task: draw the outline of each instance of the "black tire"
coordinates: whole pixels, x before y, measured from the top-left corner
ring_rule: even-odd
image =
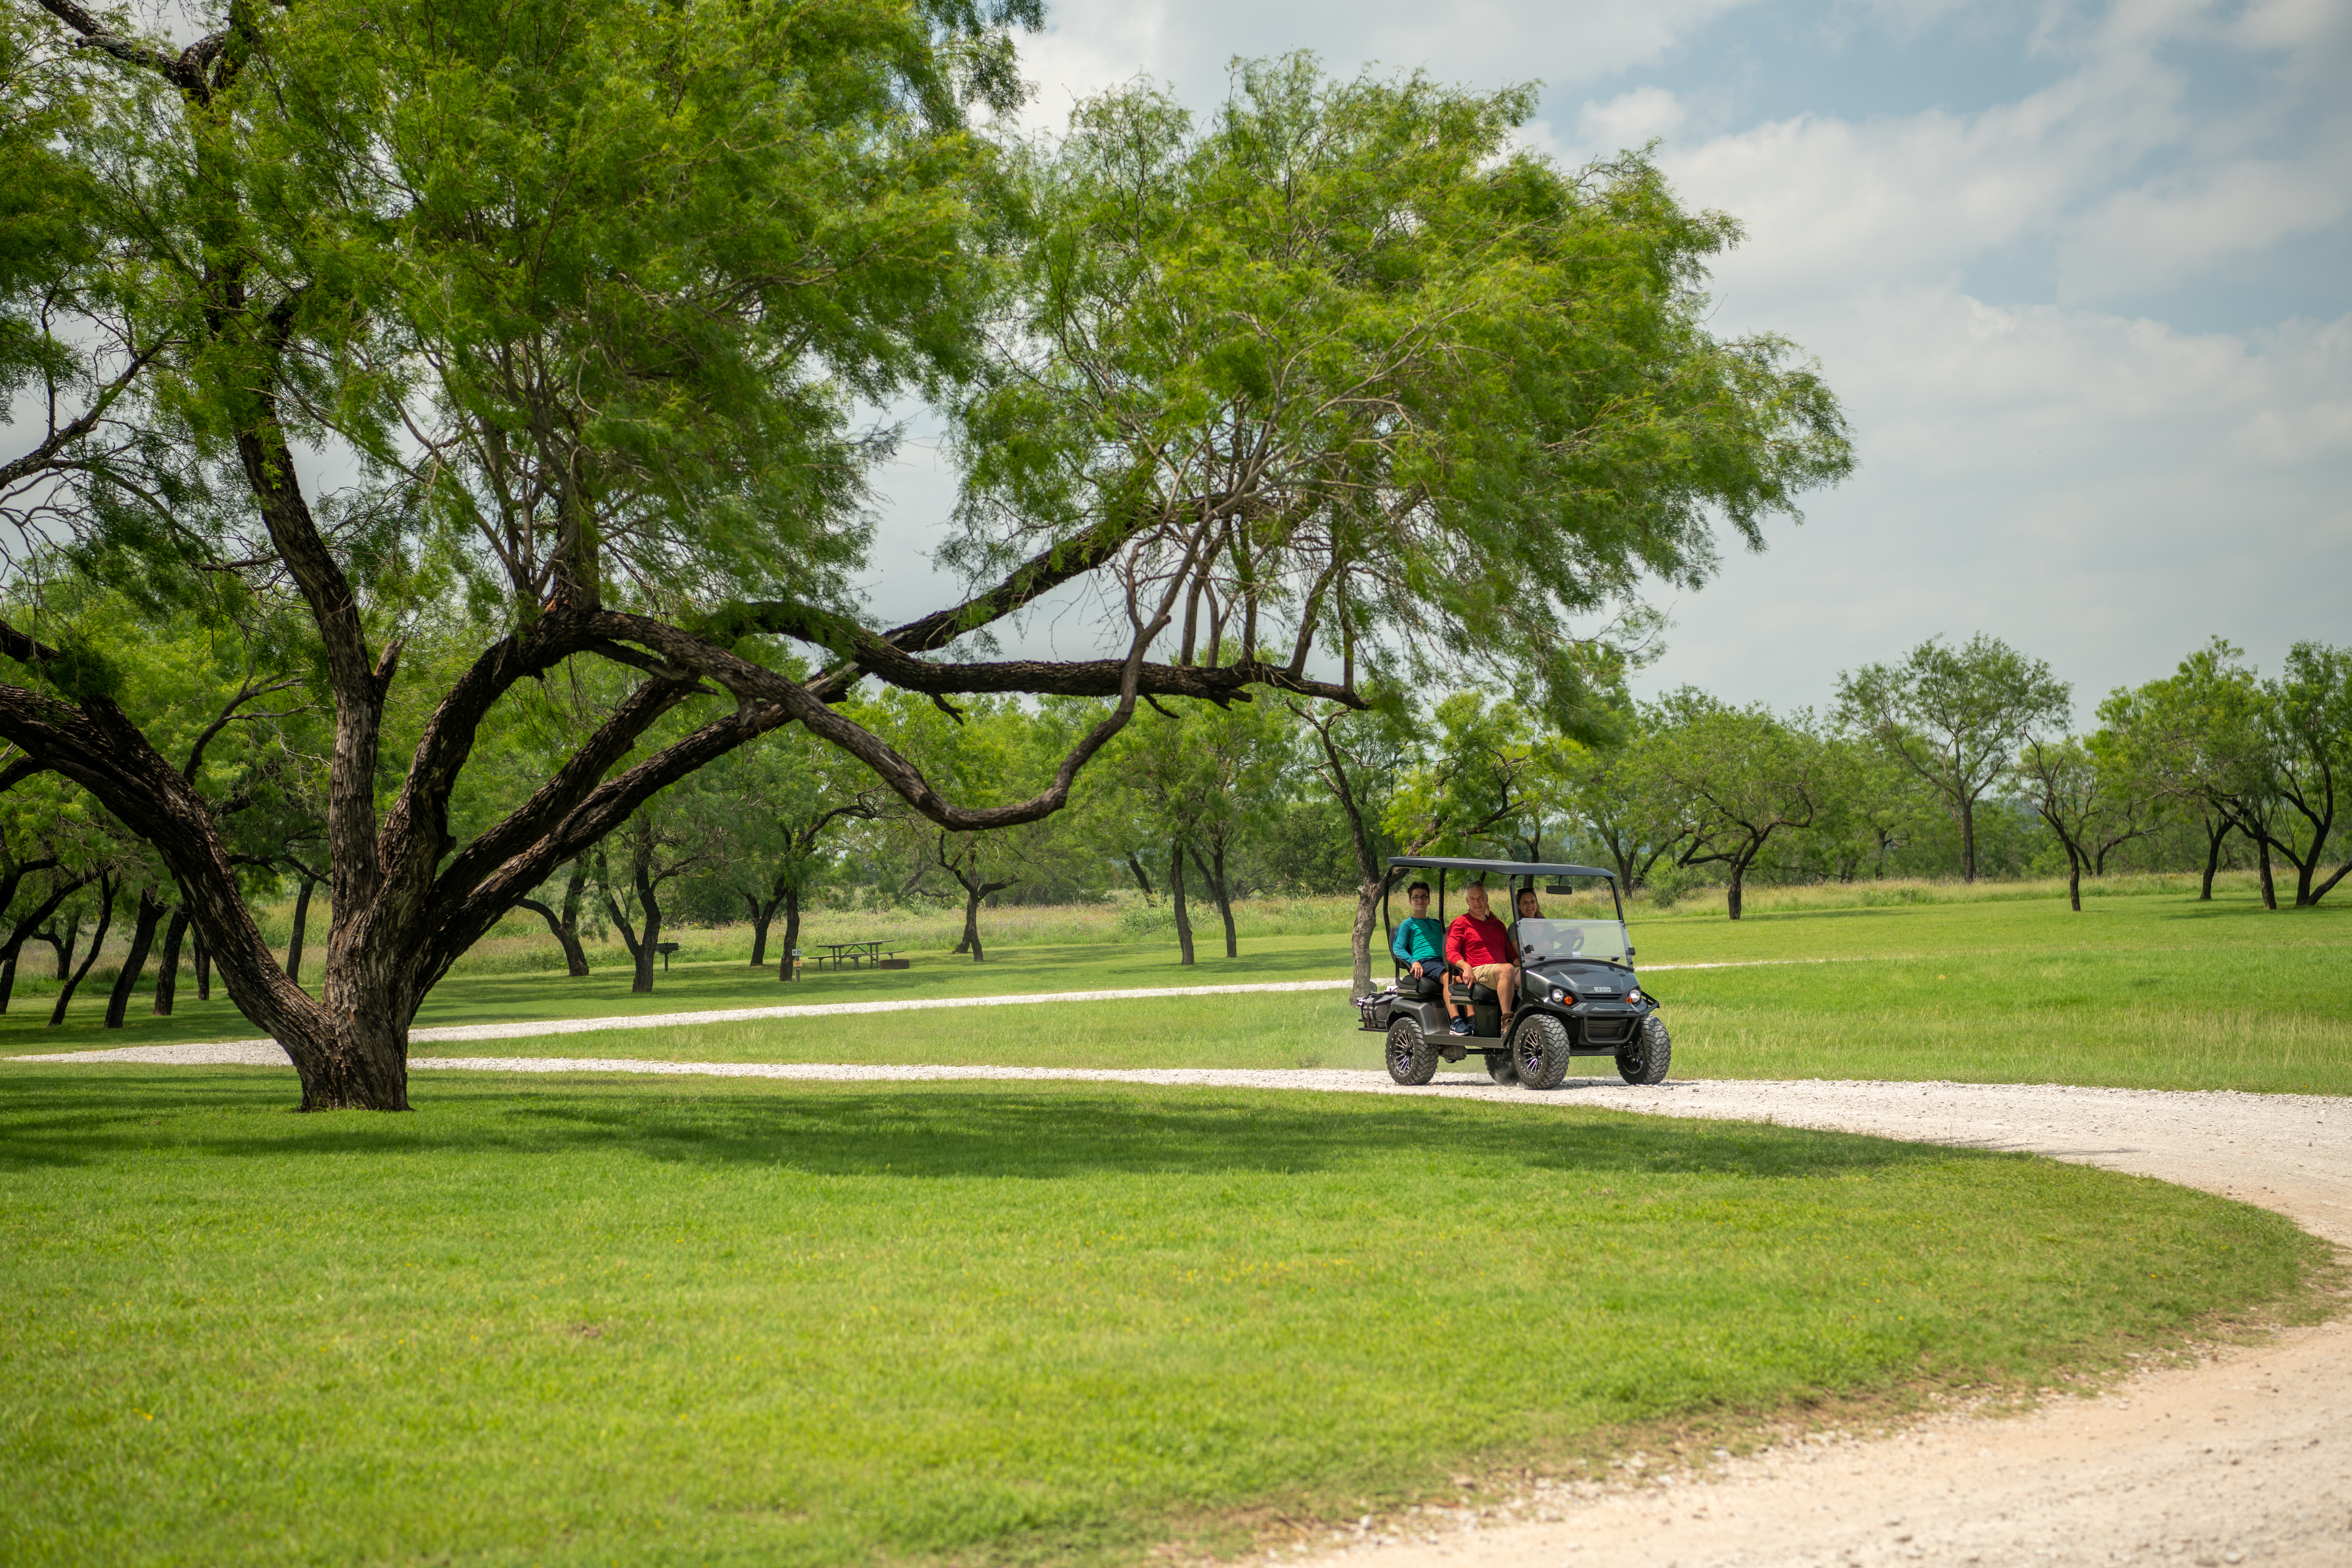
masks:
[[[1386,1038],[1386,1060],[1393,1081],[1403,1086],[1424,1086],[1431,1081],[1438,1068],[1439,1050],[1423,1037],[1418,1022],[1410,1017],[1398,1017],[1391,1023]]]
[[[1654,1085],[1666,1079],[1671,1059],[1671,1040],[1664,1021],[1654,1013],[1640,1021],[1633,1045],[1617,1053],[1616,1060],[1622,1077],[1627,1083]]]
[[[1513,1035],[1511,1057],[1518,1081],[1526,1089],[1546,1091],[1559,1087],[1567,1075],[1570,1059],[1570,1042],[1566,1028],[1559,1019],[1544,1013],[1524,1017]]]
[[[1511,1050],[1494,1051],[1485,1057],[1486,1068],[1493,1082],[1503,1087],[1514,1086],[1519,1082],[1517,1070]]]

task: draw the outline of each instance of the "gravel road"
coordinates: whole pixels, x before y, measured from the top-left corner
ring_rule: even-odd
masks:
[[[1971,1564],[2273,1563],[2294,1568],[2352,1568],[2352,1322],[2342,1320],[2183,1367],[2147,1373],[2096,1399],[2060,1398],[2016,1419],[1939,1418],[1892,1437],[1796,1441],[1697,1475],[1660,1465],[1621,1472],[1618,1484],[1568,1483],[1510,1498],[1472,1486],[1461,1506],[1423,1510],[1335,1534],[1303,1535],[1274,1556],[1291,1563],[1375,1562],[1396,1568],[1808,1568],[1918,1561]],[[1379,1072],[1057,1069],[478,1058],[416,1059],[414,1069],[679,1074],[857,1082],[1048,1079],[1402,1094],[1506,1100],[1537,1113],[1568,1104],[1667,1115],[1765,1121],[1933,1142],[2021,1151],[2178,1182],[2272,1207],[2341,1247],[2352,1247],[2352,1100],[2322,1097],[1954,1083],[1683,1081],[1649,1089],[1584,1079],[1541,1096],[1449,1074],[1426,1089],[1402,1089]],[[267,1041],[76,1053],[60,1060],[288,1066]]]

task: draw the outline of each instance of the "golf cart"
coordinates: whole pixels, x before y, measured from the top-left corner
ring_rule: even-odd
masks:
[[[1382,897],[1382,929],[1398,977],[1389,989],[1357,999],[1362,1029],[1386,1034],[1386,1061],[1395,1082],[1416,1086],[1431,1082],[1440,1060],[1461,1061],[1473,1051],[1481,1055],[1494,1081],[1545,1090],[1559,1086],[1574,1056],[1611,1056],[1627,1083],[1656,1084],[1666,1078],[1672,1046],[1656,1001],[1637,984],[1616,878],[1611,871],[1579,866],[1438,858],[1391,858]],[[1521,973],[1511,1033],[1502,1033],[1499,999],[1491,988],[1454,976],[1413,977],[1407,963],[1395,961],[1389,899],[1402,871],[1434,871],[1434,918],[1444,926],[1448,877],[1504,883],[1499,895],[1489,887],[1491,911],[1507,923]],[[1473,1035],[1450,1035],[1442,985],[1473,1010]],[[1554,901],[1543,919],[1516,917],[1522,889]]]

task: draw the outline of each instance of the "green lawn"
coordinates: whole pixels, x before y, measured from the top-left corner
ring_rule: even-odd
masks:
[[[1823,1396],[1900,1401],[1931,1384],[1999,1379],[2024,1387],[2306,1289],[2325,1249],[2269,1213],[2150,1181],[2038,1160],[1791,1130],[1435,1100],[1058,1086],[839,1086],[437,1075],[406,1117],[289,1115],[283,1076],[265,1071],[13,1066],[0,1085],[0,1562],[33,1563],[838,1563],[1136,1561],[1171,1537],[1231,1548],[1244,1510],[1346,1517],[1426,1494],[1487,1463],[1559,1467],[1682,1421],[1724,1429]]]
[[[1646,918],[1636,930],[1641,960],[1667,1004],[1680,1077],[1832,1077],[2074,1082],[2150,1088],[2352,1093],[2352,902],[2269,913],[2240,889],[2207,905],[2182,892],[2091,899],[2078,916],[2054,898],[1770,910],[1733,924],[1710,907]],[[418,1056],[519,1055],[697,1059],[1129,1067],[1377,1067],[1378,1050],[1339,994],[1305,993],[891,1014],[600,1032],[510,1041],[419,1045]],[[1240,957],[1180,967],[1168,947],[1094,944],[997,949],[986,963],[922,953],[908,971],[826,973],[791,986],[732,963],[679,966],[647,998],[629,995],[625,971],[453,977],[433,994],[419,1024],[608,1016],[814,1002],[1267,982],[1344,975],[1344,936],[1245,938]],[[251,1027],[219,1000],[114,1032],[96,1028],[96,1002],[56,1032],[23,1005],[0,1019],[0,1054],[250,1035]],[[1723,969],[1671,968],[1697,963],[1755,965]]]

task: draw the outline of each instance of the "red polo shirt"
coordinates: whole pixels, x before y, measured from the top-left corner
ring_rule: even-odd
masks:
[[[1466,913],[1457,917],[1447,931],[1446,955],[1449,962],[1469,967],[1492,963],[1515,963],[1506,925],[1491,914],[1484,920],[1475,920]]]

